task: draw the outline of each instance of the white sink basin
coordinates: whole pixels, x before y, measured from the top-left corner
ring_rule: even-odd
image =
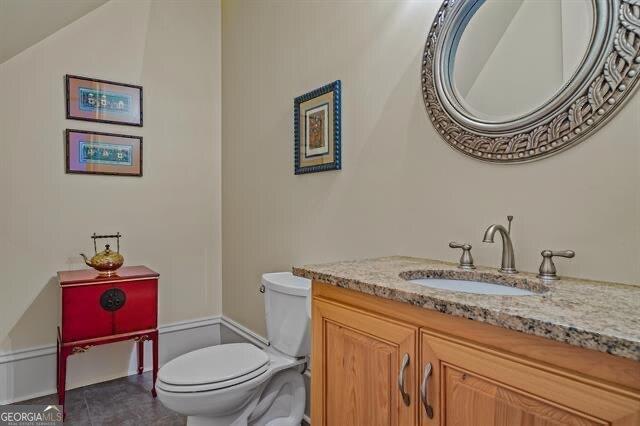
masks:
[[[417,279],[409,280],[409,282],[423,286],[436,289],[467,293],[486,295],[523,296],[535,295],[536,293],[527,290],[509,286],[475,281],[447,279],[427,278]]]

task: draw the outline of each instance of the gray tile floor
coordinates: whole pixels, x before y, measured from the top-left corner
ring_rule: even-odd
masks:
[[[186,425],[186,418],[164,407],[159,400],[153,398],[150,392],[152,379],[151,373],[147,372],[139,376],[135,375],[66,391],[66,417],[65,424],[98,426],[105,425],[133,425],[137,426],[150,425]],[[57,404],[57,395],[46,396],[19,403],[21,404]]]

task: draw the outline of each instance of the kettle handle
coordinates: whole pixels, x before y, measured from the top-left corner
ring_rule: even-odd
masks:
[[[97,249],[96,240],[98,239],[111,238],[115,238],[117,242],[117,251],[119,254],[120,248],[120,244],[119,246],[120,237],[122,236],[118,231],[116,234],[108,235],[98,235],[94,232],[92,236],[90,237],[93,239],[94,245],[94,250],[96,255],[97,253]]]

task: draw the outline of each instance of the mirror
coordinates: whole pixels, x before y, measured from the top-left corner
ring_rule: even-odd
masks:
[[[478,4],[465,27],[461,25],[451,52],[453,89],[461,104],[469,112],[480,119],[496,122],[512,120],[540,107],[571,80],[585,56],[592,36],[594,10],[590,0],[487,0]],[[526,76],[526,85],[522,80],[522,76]]]
[[[473,158],[496,163],[514,163],[531,161],[561,152],[584,140],[615,115],[637,87],[640,74],[640,5],[637,0],[444,0],[429,28],[422,59],[421,76],[422,94],[428,116],[442,139],[455,149]]]

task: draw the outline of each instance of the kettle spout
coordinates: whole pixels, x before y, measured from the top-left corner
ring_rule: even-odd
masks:
[[[90,262],[85,254],[81,253],[80,252],[80,256],[84,259],[85,264],[89,266],[93,266]]]

